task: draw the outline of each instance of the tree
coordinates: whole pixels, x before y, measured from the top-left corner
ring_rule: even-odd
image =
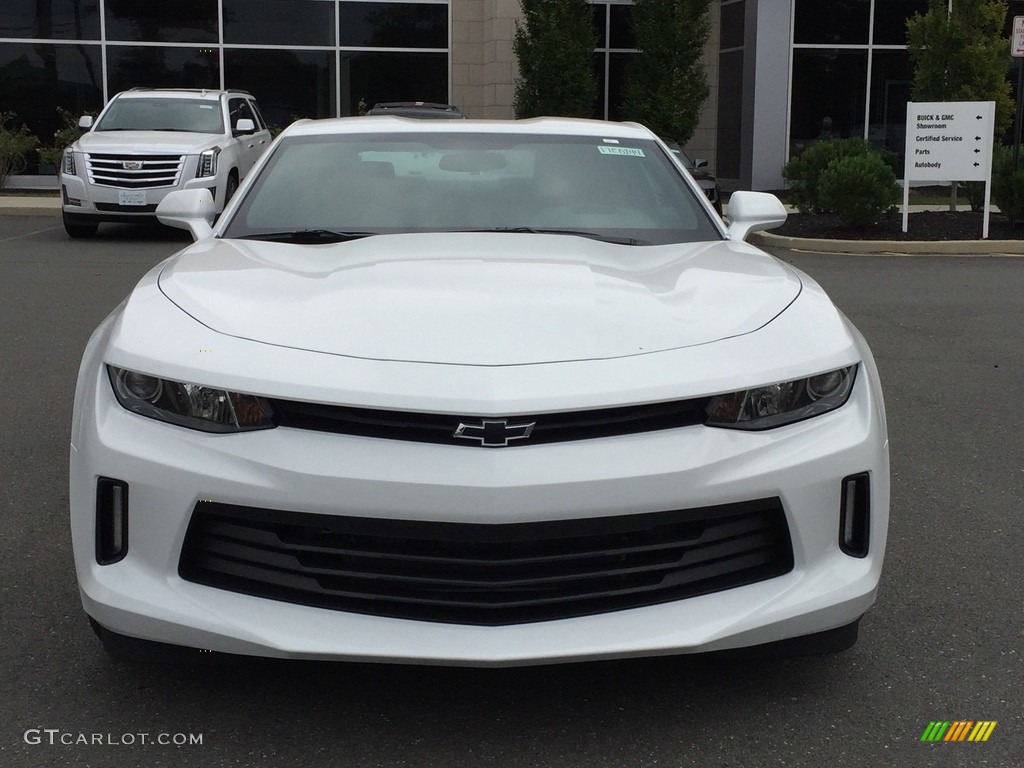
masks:
[[[631,60],[627,73],[623,109],[627,118],[644,124],[660,136],[685,144],[692,136],[697,126],[701,109],[709,93],[707,77],[701,60],[710,31],[708,14],[711,0],[636,0],[632,11],[632,30],[639,53]]]
[[[930,0],[926,14],[915,14],[907,23],[908,47],[914,66],[912,97],[914,101],[996,101],[995,135],[1000,136],[1009,128],[1013,120],[1014,104],[1006,74],[1010,59],[1009,42],[1003,35],[1007,6],[1003,0],[954,0],[951,14],[947,0]]]
[[[593,117],[598,91],[592,60],[597,41],[592,18],[592,6],[585,0],[521,0],[524,24],[517,24],[513,42],[513,49],[519,63],[519,77],[516,83],[514,110],[517,117],[523,118],[547,115],[578,117]]]

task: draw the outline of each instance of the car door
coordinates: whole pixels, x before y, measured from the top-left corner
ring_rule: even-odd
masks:
[[[239,174],[242,179],[269,144],[270,134],[251,106],[248,100],[242,97],[232,97],[229,101],[229,112],[231,123],[232,136],[238,144],[238,164]],[[250,131],[238,131],[238,121],[247,118],[253,122],[254,129]]]

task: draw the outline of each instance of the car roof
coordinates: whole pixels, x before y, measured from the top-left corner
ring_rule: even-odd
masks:
[[[520,120],[467,119],[463,120],[423,120],[415,118],[401,118],[394,115],[366,116],[297,121],[286,129],[285,134],[291,136],[306,136],[373,133],[399,134],[404,133],[464,133],[579,135],[605,139],[648,140],[656,138],[648,129],[636,123],[621,123],[579,118],[543,117]]]
[[[465,119],[463,113],[454,105],[428,102],[384,102],[375,104],[366,114],[371,115],[389,114],[414,117],[429,118]]]
[[[217,100],[224,94],[251,96],[247,91],[231,89],[224,90],[218,89],[157,88],[137,87],[118,93],[115,98],[136,98],[140,97],[153,98],[180,98],[184,97]]]

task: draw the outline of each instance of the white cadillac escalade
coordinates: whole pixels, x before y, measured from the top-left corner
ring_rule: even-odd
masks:
[[[251,94],[241,90],[142,89],[138,88],[116,94],[94,122],[91,116],[82,116],[79,125],[87,131],[65,151],[60,170],[63,222],[70,237],[93,237],[101,221],[155,221],[156,206],[171,190],[205,188],[211,190],[219,214],[250,168],[270,144],[271,136]]]

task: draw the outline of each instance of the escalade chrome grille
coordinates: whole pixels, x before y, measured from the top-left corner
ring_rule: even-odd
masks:
[[[394,618],[478,625],[507,625],[598,614],[669,602],[747,585],[788,573],[793,567],[792,543],[780,499],[773,498],[704,508],[607,517],[504,524],[476,524],[349,517],[264,509],[201,501],[195,506],[179,563],[179,574],[186,580],[221,589],[303,605]]]
[[[86,154],[89,179],[92,184],[127,189],[135,189],[173,187],[179,184],[185,159],[184,155],[139,155],[117,154]]]

